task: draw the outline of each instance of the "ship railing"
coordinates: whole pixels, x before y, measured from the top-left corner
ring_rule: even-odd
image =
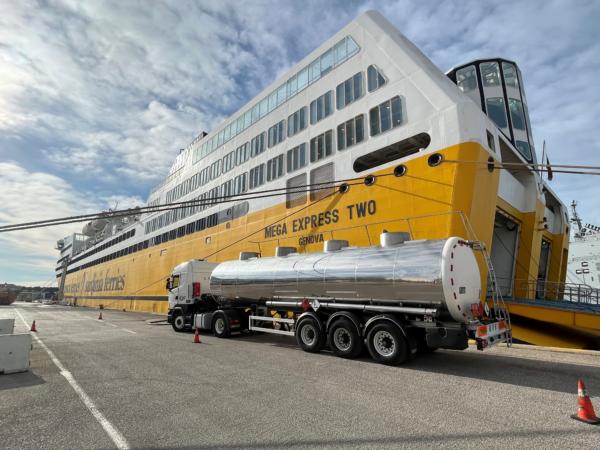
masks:
[[[583,284],[530,279],[515,279],[513,284],[509,280],[503,279],[499,283],[504,289],[510,289],[511,285],[514,287],[513,296],[531,300],[561,301],[575,303],[583,305],[600,305],[600,289]]]

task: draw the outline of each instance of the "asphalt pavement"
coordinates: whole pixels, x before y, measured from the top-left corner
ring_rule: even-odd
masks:
[[[328,352],[309,354],[298,349],[293,338],[269,335],[246,335],[223,340],[201,333],[202,344],[194,344],[192,333],[175,333],[168,325],[153,322],[161,318],[152,314],[103,310],[103,320],[98,320],[98,310],[20,303],[0,308],[0,318],[16,317],[16,332],[26,332],[32,320],[36,320],[38,340],[33,341],[30,372],[0,376],[0,449],[107,449],[114,448],[161,449],[396,448],[560,448],[587,449],[600,447],[600,427],[577,422],[568,417],[577,411],[577,379],[583,378],[598,414],[600,410],[600,355],[557,352],[523,348],[434,352],[396,368],[373,363],[367,356],[354,360],[338,359]]]

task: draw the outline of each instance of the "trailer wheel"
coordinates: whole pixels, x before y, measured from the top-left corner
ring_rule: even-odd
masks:
[[[180,313],[180,314],[176,315],[172,320],[172,328],[177,332],[181,332],[185,331],[185,320],[184,315]]]
[[[328,334],[328,345],[336,356],[347,358],[355,358],[362,352],[363,342],[355,325],[348,318],[342,318],[337,320],[330,326]]]
[[[377,362],[388,365],[398,365],[406,361],[408,354],[408,343],[401,330],[396,326],[386,322],[374,325],[370,330],[367,336],[367,344],[370,355]]]
[[[322,329],[313,317],[307,317],[299,323],[296,329],[296,339],[299,346],[306,352],[317,353],[323,348],[325,341],[325,337]]]
[[[214,319],[213,318],[212,329],[213,335],[219,338],[226,338],[230,336],[230,330],[228,324],[227,318],[224,313],[219,313],[221,314],[216,315]]]

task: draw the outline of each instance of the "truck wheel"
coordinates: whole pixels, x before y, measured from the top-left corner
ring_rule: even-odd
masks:
[[[177,332],[181,332],[185,331],[185,322],[184,315],[182,314],[178,314],[173,318],[172,323],[172,328]]]
[[[321,328],[317,322],[313,317],[307,317],[299,323],[296,329],[296,339],[299,346],[306,352],[317,353],[323,348],[325,340],[324,334]]]
[[[362,352],[363,343],[356,326],[349,320],[345,318],[336,320],[330,327],[328,334],[328,344],[329,346],[336,356],[347,358],[355,358]]]
[[[222,338],[226,338],[230,336],[230,332],[228,324],[227,317],[223,314],[219,314],[213,319],[212,330],[215,337]]]
[[[367,336],[367,344],[370,355],[377,362],[388,365],[398,365],[406,361],[408,354],[408,343],[403,334],[395,325],[387,323],[380,323],[373,326],[370,330]]]

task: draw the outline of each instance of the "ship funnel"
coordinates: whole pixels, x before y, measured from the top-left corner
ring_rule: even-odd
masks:
[[[278,246],[277,248],[276,246],[275,256],[279,257],[283,257],[293,253],[297,253],[297,251],[296,247],[292,247]]]
[[[341,250],[341,249],[349,246],[349,244],[347,240],[328,240],[324,242],[324,252],[331,252]]]
[[[406,232],[388,232],[384,231],[380,236],[380,243],[381,247],[390,247],[396,245],[402,244],[406,241],[410,240],[410,235]]]
[[[259,253],[255,252],[240,252],[239,259],[242,260],[248,260],[253,258],[257,258],[259,257]]]

